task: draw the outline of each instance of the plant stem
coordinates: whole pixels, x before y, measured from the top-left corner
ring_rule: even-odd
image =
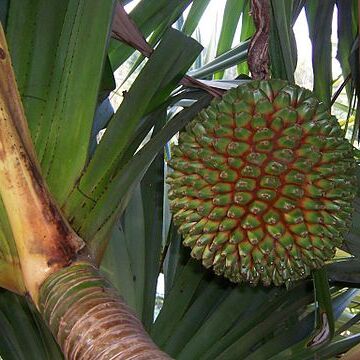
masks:
[[[253,79],[258,80],[269,79],[269,54],[268,50],[269,44],[270,18],[270,5],[269,0],[252,0],[251,5],[251,12],[255,23],[256,31],[250,42],[248,53],[248,65]]]
[[[40,290],[40,311],[58,342],[66,358],[70,360],[81,359],[93,360],[128,359],[171,359],[157,348],[145,331],[141,323],[133,312],[119,296],[111,285],[101,276],[96,268],[86,263],[76,263],[53,274],[45,282]]]

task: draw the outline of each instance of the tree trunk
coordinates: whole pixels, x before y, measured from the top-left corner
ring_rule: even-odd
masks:
[[[96,268],[86,263],[78,263],[55,273],[48,278],[40,289],[39,305],[41,314],[46,321],[67,359],[71,360],[80,359],[93,360],[128,359],[171,359],[167,355],[159,350],[145,331],[141,323],[133,312],[119,296],[109,282],[100,276]]]

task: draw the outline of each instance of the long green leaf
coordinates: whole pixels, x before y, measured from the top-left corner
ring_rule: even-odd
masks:
[[[181,30],[186,34],[190,36],[191,35],[192,35],[198,25],[201,18],[206,9],[210,2],[210,0],[193,0],[190,10]]]
[[[101,102],[108,98],[111,92],[115,90],[116,86],[116,84],[114,74],[111,67],[110,61],[108,56],[106,56],[100,85],[98,93],[98,101]]]
[[[106,128],[106,127],[114,113],[114,110],[108,97],[99,104],[96,110],[94,117],[91,134],[89,146],[88,155],[89,160],[90,160],[97,146],[97,136],[100,131]]]
[[[310,341],[308,346],[313,347],[317,347],[331,340],[334,334],[334,330],[335,328],[333,311],[332,307],[330,290],[328,280],[327,273],[324,268],[313,271],[313,276],[315,295],[316,312],[316,316],[315,331]]]
[[[293,3],[293,11],[291,25],[293,26],[295,23],[298,17],[303,9],[304,6],[307,0],[294,0]]]
[[[101,210],[111,214],[118,204],[112,201],[113,205],[109,208],[97,206],[96,200],[100,195],[102,199],[111,193],[107,189],[110,182],[114,182],[114,176],[117,176],[118,166],[129,140],[136,129],[142,117],[164,101],[199,53],[201,47],[196,42],[177,31],[171,30],[164,36],[163,40],[152,55],[126,96],[120,108],[110,122],[103,138],[96,150],[93,157],[74,191],[68,200],[64,209],[75,227],[87,239],[95,235],[99,227],[93,228],[104,222],[104,218],[97,218],[96,225],[90,217],[86,218],[95,205],[96,211]],[[85,220],[92,229],[88,229],[87,225],[82,226]]]
[[[184,267],[183,271],[179,277],[177,283],[173,288],[167,297],[163,307],[152,329],[151,334],[155,342],[161,347],[165,344],[167,340],[171,335],[172,331],[176,328],[178,322],[183,316],[195,293],[204,274],[203,270],[200,263],[192,260],[189,260],[188,264]]]
[[[348,321],[336,330],[336,334],[334,335],[339,335],[343,332],[344,332],[349,329],[354,325],[360,322],[360,313],[358,313],[355,315]]]
[[[119,226],[115,226],[110,236],[110,240],[101,263],[101,270],[104,274],[118,290],[121,295],[132,309],[136,310],[136,297],[135,284],[136,280],[132,266],[127,243],[123,230],[119,223]]]
[[[350,67],[349,56],[350,53],[357,34],[357,22],[354,18],[354,9],[357,5],[357,0],[341,0],[336,3],[338,11],[338,42],[337,53],[336,57],[341,65],[343,77],[346,78],[351,71]],[[350,103],[351,93],[350,85],[346,85],[346,91]]]
[[[181,244],[182,239],[180,234],[178,233],[177,229],[172,219],[170,225],[168,232],[167,245],[166,251],[167,250],[166,258],[164,259],[163,272],[164,270],[165,293],[166,297],[172,288],[174,284],[177,274],[180,270],[182,266],[182,261],[181,261],[185,251],[185,248]]]
[[[1,2],[0,3],[0,21],[4,29],[6,27],[7,17],[8,13],[9,5],[10,0],[5,0]]]
[[[17,340],[13,330],[8,320],[0,312],[0,324],[1,328],[0,333],[1,334],[0,341],[0,358],[3,359],[25,360],[21,351],[20,346]]]
[[[274,337],[270,337],[263,342],[252,354],[246,357],[247,360],[271,359],[284,349],[291,349],[293,345],[304,338],[310,334],[313,328],[314,314],[310,313],[301,320],[295,315],[288,320],[283,326],[281,330],[274,332]],[[293,358],[287,357],[288,360]]]
[[[192,0],[161,0],[154,2],[153,1],[141,0],[129,15],[144,36],[146,38],[165,21],[169,20],[171,18],[175,21],[182,13],[182,12],[191,1]],[[114,71],[128,59],[135,50],[135,49],[125,44],[115,40],[111,40],[109,51],[110,62]]]
[[[317,352],[316,355],[317,356],[321,359],[329,359],[333,356],[335,356],[343,353],[360,343],[360,334],[355,334],[357,335],[350,336],[344,339],[341,339],[335,342],[334,342],[326,348]]]
[[[29,125],[43,172],[52,193],[61,205],[76,181],[86,161],[93,118],[99,89],[114,1],[81,0],[49,1],[15,0],[11,2],[6,34],[9,44],[19,88],[23,101]]]
[[[332,20],[335,2],[335,0],[329,0],[325,2],[320,0],[314,0],[310,2],[306,2],[305,7],[306,15],[308,23],[310,39],[312,43],[312,59],[314,79],[314,91],[319,98],[327,104],[329,105],[331,100],[332,86],[332,65],[331,42]]]
[[[360,233],[360,198],[356,197],[353,203],[354,207],[354,210],[352,220],[351,228],[349,229],[349,233],[345,235],[345,240],[343,246],[345,250],[346,251],[355,256],[360,258],[360,245],[359,241]]]
[[[313,327],[315,316],[315,311],[313,311],[304,317],[304,313],[300,314],[299,318],[295,317],[290,319],[289,324],[285,324],[286,330],[284,333],[283,331],[273,340],[267,341],[260,349],[253,354],[254,357],[250,356],[248,360],[256,360],[255,356],[259,356],[265,352],[267,358],[276,359],[287,359],[291,357],[293,359],[301,360],[308,357],[311,358],[320,350],[315,351],[315,349],[307,346],[308,344],[308,338]],[[355,295],[356,291],[349,289],[335,296],[332,301],[332,311],[335,319],[338,319]],[[326,343],[322,343],[321,349],[325,349],[332,346],[331,341]],[[301,343],[294,345],[298,340]]]
[[[236,353],[240,358],[244,358],[250,354],[253,347],[262,340],[271,334],[277,326],[282,326],[281,322],[293,313],[293,312],[309,303],[311,298],[311,294],[303,296],[303,290],[300,286],[287,294],[286,301],[282,303],[282,308],[271,313],[267,313],[265,317],[255,326],[254,326],[245,334],[236,341],[216,358],[222,360],[228,359],[230,355]]]
[[[179,359],[207,359],[216,358],[207,354],[207,351],[215,345],[221,344],[223,339],[226,338],[227,333],[245,322],[246,314],[254,312],[256,308],[260,305],[269,294],[265,289],[254,289],[244,286],[238,286],[231,289],[232,291],[218,300],[218,305],[199,328],[192,338],[181,351],[179,355]]]
[[[172,25],[177,19],[181,19],[180,15],[184,9],[184,5],[180,5],[182,6],[177,7],[170,17],[164,19],[157,28],[156,27],[147,41],[151,48],[155,48],[158,43],[162,37],[165,32],[169,30]],[[130,78],[143,62],[145,59],[145,55],[141,53],[137,58],[135,62],[132,66],[131,69],[127,74],[125,78],[122,83],[123,84]]]
[[[148,143],[144,146],[111,182],[106,190],[93,209],[80,229],[81,232],[85,234],[85,238],[90,239],[90,244],[95,250],[102,246],[105,236],[120,213],[124,210],[130,194],[136,184],[140,181],[148,167],[158,152],[160,148],[164,146],[167,141],[189,121],[205,106],[209,103],[210,97],[206,96],[190,108],[183,111],[166,124],[164,128]]]
[[[198,340],[198,333],[202,327],[202,326],[210,323],[209,319],[213,314],[217,312],[223,315],[222,321],[226,323],[226,315],[223,310],[222,305],[222,301],[229,296],[233,289],[233,288],[221,280],[212,277],[209,279],[204,279],[202,288],[200,292],[198,291],[196,298],[192,301],[191,305],[179,322],[164,346],[164,350],[172,356],[177,358],[179,354],[195,336]],[[222,330],[225,326],[221,326]],[[165,302],[170,301],[171,298]]]
[[[246,41],[254,35],[255,31],[255,26],[254,24],[252,15],[250,13],[250,0],[245,0],[244,3],[244,7],[242,13],[242,21],[240,37],[240,42],[242,43]],[[248,75],[249,71],[247,63],[242,63],[237,65],[238,74],[243,74]]]
[[[189,75],[198,78],[204,78],[209,76],[217,71],[226,69],[244,61],[247,59],[247,52],[249,41],[246,41],[216,58],[202,67],[193,71],[189,72]]]
[[[157,284],[160,266],[160,257],[163,244],[162,240],[163,230],[163,215],[164,193],[164,152],[160,150],[149,168],[141,182],[141,193],[143,202],[145,234],[145,266],[146,270],[145,275],[144,304],[142,318],[146,328],[148,329],[152,326],[154,315],[154,310]],[[153,131],[153,137],[164,126],[167,114],[163,112]]]
[[[272,77],[279,78],[294,82],[294,73],[296,66],[297,59],[296,44],[292,28],[293,3],[285,0],[271,0],[271,28],[269,50],[270,54]]]
[[[239,22],[240,16],[244,6],[244,0],[227,0],[226,3],[222,20],[222,26],[219,39],[216,53],[216,57],[231,49],[234,38],[235,33]],[[221,79],[224,73],[225,72],[221,71],[214,74],[214,79]]]
[[[124,214],[124,222],[123,227],[127,248],[129,252],[129,258],[133,274],[135,293],[135,300],[136,312],[140,318],[143,311],[145,280],[145,273],[146,269],[145,264],[145,254],[146,250],[145,246],[145,232],[144,215],[143,200],[141,194],[141,190],[138,184],[134,190],[133,195]]]
[[[294,345],[285,349],[279,353],[271,357],[271,360],[285,360],[290,358],[293,360],[297,360],[312,359],[317,358],[316,356],[323,351],[325,351],[333,346],[337,339],[335,338],[332,342],[323,343],[316,348],[309,346],[309,339],[307,336],[305,339]],[[351,289],[343,291],[345,289],[341,288],[340,289],[342,292],[332,290],[334,295],[332,302],[332,310],[334,314],[335,318],[338,318],[347,306],[356,293]],[[297,325],[299,327],[313,325],[313,323],[315,316],[311,317],[307,317],[307,319],[301,320],[301,323]],[[313,315],[315,308],[313,307],[311,311]]]
[[[40,323],[40,320],[34,311],[34,308],[30,308],[24,298],[0,289],[0,356],[5,360],[48,360],[46,359],[58,360],[62,359],[61,353],[49,331],[44,324]]]
[[[334,282],[339,283],[346,285],[350,285],[353,287],[360,287],[360,260],[355,258],[356,259],[350,259],[333,263],[328,265],[327,270],[329,275],[329,279]]]

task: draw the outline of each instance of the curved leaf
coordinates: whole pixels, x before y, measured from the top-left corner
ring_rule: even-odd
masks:
[[[192,35],[198,25],[199,22],[202,16],[210,2],[210,0],[193,0],[190,10],[181,30],[186,34],[190,36]]]
[[[222,20],[222,25],[216,53],[216,57],[231,49],[234,38],[235,33],[237,28],[244,5],[244,0],[227,0],[226,3]],[[214,74],[214,79],[221,79],[224,73],[225,72],[221,71]]]
[[[309,34],[312,45],[312,59],[314,79],[314,92],[324,102],[329,105],[331,101],[332,85],[332,65],[331,42],[332,20],[335,2],[335,0],[330,0],[325,2],[320,0],[314,0],[310,2],[306,2],[305,8],[309,29]]]

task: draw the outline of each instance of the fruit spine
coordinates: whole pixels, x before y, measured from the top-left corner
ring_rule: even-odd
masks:
[[[205,267],[213,267],[216,274],[222,274],[232,281],[281,285],[307,276],[311,269],[323,267],[325,261],[333,257],[336,247],[341,245],[343,237],[351,222],[352,202],[355,195],[354,176],[355,163],[352,146],[345,139],[337,121],[310,91],[280,80],[252,81],[228,91],[221,100],[215,99],[209,107],[201,111],[180,134],[178,145],[173,146],[170,164],[174,171],[168,175],[170,205],[174,221],[184,239],[184,245],[192,248],[191,255],[202,262]]]

